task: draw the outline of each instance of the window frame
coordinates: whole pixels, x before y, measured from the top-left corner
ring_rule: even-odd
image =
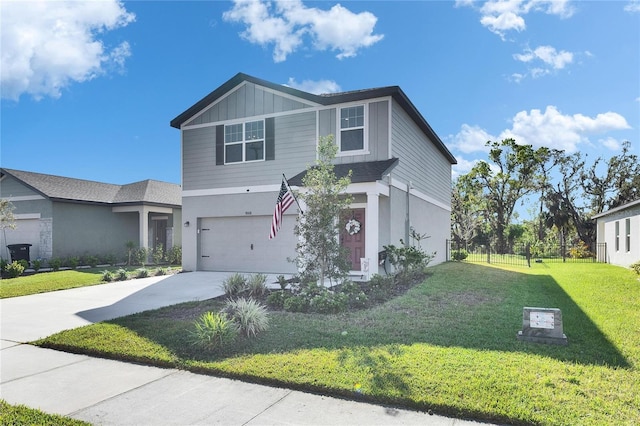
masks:
[[[615,221],[615,251],[618,252],[620,247],[620,225],[619,221]]]
[[[336,155],[340,156],[357,155],[368,154],[368,104],[364,103],[357,103],[344,105],[336,108],[336,127],[338,151]],[[354,150],[342,150],[342,137],[343,131],[347,131],[360,130],[362,130],[363,139],[361,148]],[[342,128],[342,111],[349,108],[357,108],[362,107],[363,124],[357,126]]]
[[[631,248],[631,219],[626,217],[625,222],[625,250],[627,253],[630,252]]]
[[[251,163],[266,161],[266,126],[265,119],[259,119],[257,120],[239,121],[235,122],[225,123],[223,132],[224,138],[223,142],[224,158],[224,165]],[[247,160],[247,145],[262,141],[262,158]],[[227,154],[227,147],[241,144],[242,152],[242,157],[241,161],[228,161]],[[262,137],[254,139],[247,139],[248,125],[255,123],[261,123],[261,129]],[[241,140],[227,141],[227,129],[232,126],[238,126],[241,125]]]

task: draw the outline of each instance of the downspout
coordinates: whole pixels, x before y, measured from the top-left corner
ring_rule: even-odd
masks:
[[[410,212],[410,191],[412,187],[412,182],[408,180],[407,187],[407,201],[406,199],[407,210],[405,228],[405,246],[408,247],[410,246],[410,231],[411,227]]]

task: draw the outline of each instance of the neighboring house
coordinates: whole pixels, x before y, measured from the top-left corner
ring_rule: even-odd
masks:
[[[305,169],[315,162],[319,137],[333,135],[340,149],[335,160],[337,176],[352,171],[352,182],[347,191],[354,197],[349,214],[361,223],[361,230],[355,235],[342,235],[342,241],[352,252],[352,270],[358,274],[362,269],[361,258],[369,268],[370,274],[379,272],[378,256],[386,244],[400,245],[400,239],[411,244],[410,231],[430,235],[420,244],[426,252],[437,252],[434,263],[446,261],[446,240],[450,238],[450,222],[451,166],[456,160],[402,90],[396,86],[324,95],[316,95],[239,73],[171,121],[171,126],[181,130],[182,158],[183,264],[184,270],[208,270],[277,273],[294,273],[295,265],[287,260],[294,257],[297,238],[294,233],[298,209],[295,205],[286,212],[281,229],[274,240],[268,239],[272,217],[283,174],[289,178],[291,186],[300,187]]]
[[[592,217],[596,219],[597,233],[597,242],[599,245],[605,243],[606,245],[605,258],[600,260],[616,265],[627,267],[640,260],[640,199],[609,210]]]
[[[94,256],[112,254],[122,259],[126,251],[126,243],[131,240],[139,247],[153,248],[161,242],[165,249],[181,244],[181,190],[179,185],[159,181],[149,180],[123,185],[118,185],[2,168],[0,172],[0,198],[10,200],[15,208],[13,212],[17,225],[15,230],[7,229],[0,234],[1,248],[0,257],[9,259],[6,244],[30,244],[30,259],[89,255]]]

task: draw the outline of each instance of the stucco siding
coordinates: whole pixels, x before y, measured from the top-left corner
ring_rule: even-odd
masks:
[[[13,176],[6,175],[0,180],[0,198],[10,199],[14,197],[32,197],[41,196],[39,193],[28,187],[23,184],[12,177]]]
[[[404,110],[394,102],[392,112],[392,156],[400,159],[398,166],[393,170],[393,176],[405,182],[411,181],[414,187],[434,199],[448,206],[450,205],[451,182],[451,164],[410,118]]]
[[[72,256],[79,256],[84,254],[95,255],[113,254],[123,259],[126,241],[138,242],[139,238],[138,226],[139,220],[137,213],[113,213],[111,206],[100,206],[70,203],[55,202],[53,207],[54,219],[52,224],[53,242],[53,256],[57,257]]]
[[[264,115],[268,115],[307,108],[312,108],[310,104],[291,98],[275,94],[273,91],[265,89],[252,83],[246,82],[213,105],[210,106],[201,113],[183,125],[186,126],[197,125]]]
[[[272,184],[279,184],[283,172],[289,177],[297,174],[305,169],[308,164],[313,164],[316,157],[316,112],[304,112],[304,113],[281,116],[275,118],[275,160],[221,165],[216,165],[215,152],[216,137],[215,126],[196,129],[185,130],[183,134],[183,190],[206,189],[245,186]]]

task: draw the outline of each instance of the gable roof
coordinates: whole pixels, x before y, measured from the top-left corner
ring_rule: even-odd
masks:
[[[175,184],[153,180],[146,180],[125,185],[119,185],[31,172],[2,168],[0,172],[1,176],[7,175],[11,176],[45,197],[54,200],[87,203],[114,204],[147,204],[171,206],[177,207],[181,206],[181,187]]]
[[[622,211],[635,206],[640,206],[640,199],[633,201],[622,205],[604,212],[597,214],[592,217],[592,219],[596,219],[598,218],[607,216],[616,212]]]
[[[388,160],[352,163],[344,164],[336,164],[334,167],[334,173],[339,178],[347,176],[350,170],[352,172],[351,179],[351,183],[374,182],[382,179],[389,170],[396,166],[399,160],[398,158],[393,158]],[[298,174],[288,180],[289,185],[296,186],[303,186],[302,182],[308,170],[306,170]]]
[[[390,96],[396,101],[427,136],[444,156],[448,159],[451,164],[458,164],[455,158],[399,86],[392,86],[320,95],[314,94],[264,80],[243,73],[239,73],[197,102],[178,116],[171,120],[170,125],[175,128],[180,129],[182,125],[203,109],[212,104],[240,84],[245,81],[291,95],[317,104],[326,106],[381,97]]]

